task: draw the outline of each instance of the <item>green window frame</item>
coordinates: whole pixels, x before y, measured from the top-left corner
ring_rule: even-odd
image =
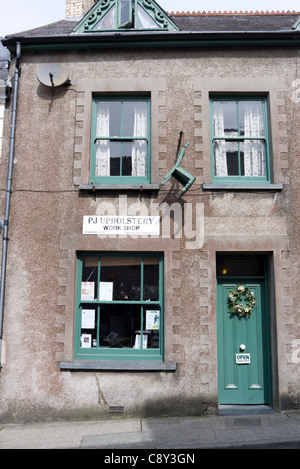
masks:
[[[162,253],[100,252],[79,252],[77,257],[76,309],[75,318],[75,336],[74,353],[75,359],[104,360],[163,360],[164,338],[163,300],[164,292],[164,262]]]
[[[150,131],[151,127],[151,109],[149,96],[110,96],[94,96],[92,104],[91,162],[90,167],[91,184],[141,184],[150,183],[151,177],[150,155],[151,151]]]
[[[238,183],[246,184],[271,183],[270,150],[268,126],[268,103],[266,97],[258,96],[212,96],[210,100],[210,107],[211,159],[212,183],[227,183],[231,184]]]

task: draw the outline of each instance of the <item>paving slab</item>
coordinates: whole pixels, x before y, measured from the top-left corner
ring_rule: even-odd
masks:
[[[144,418],[128,419],[124,418],[108,420],[71,422],[49,422],[10,424],[0,424],[0,449],[100,449],[107,451],[112,449],[119,450],[139,449],[150,450],[171,449],[175,450],[236,448],[277,447],[300,448],[300,413],[296,412],[270,413],[239,415],[235,414],[231,415],[195,417]]]

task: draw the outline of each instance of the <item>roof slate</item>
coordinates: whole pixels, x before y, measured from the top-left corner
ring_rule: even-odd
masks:
[[[259,12],[252,13],[245,12],[235,13],[194,13],[175,13],[171,12],[170,17],[179,27],[183,31],[211,32],[216,31],[220,32],[263,31],[269,32],[284,31],[291,31],[296,22],[300,16],[300,12],[285,12],[267,13]],[[53,23],[27,31],[16,33],[7,37],[12,37],[16,36],[25,37],[70,35],[79,21],[66,20],[62,20],[57,22]]]
[[[192,15],[188,16],[184,15],[177,15],[171,16],[172,20],[184,31],[250,31],[287,31],[292,29],[297,20],[300,15],[300,13],[293,14],[242,14],[238,14]]]
[[[29,30],[21,32],[15,33],[12,35],[5,37],[11,37],[18,36],[23,37],[46,36],[53,36],[62,35],[62,36],[71,34],[73,30],[78,23],[78,21],[63,20],[56,22]]]

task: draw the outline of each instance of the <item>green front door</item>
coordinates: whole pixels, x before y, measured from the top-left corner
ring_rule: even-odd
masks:
[[[264,277],[245,278],[218,278],[217,285],[217,315],[218,337],[218,388],[219,404],[238,404],[242,405],[259,404],[271,404],[271,378],[268,307],[267,283]],[[228,307],[228,297],[231,290],[235,290],[238,284],[249,288],[254,294],[256,301],[255,306],[250,317],[241,317],[231,313]]]

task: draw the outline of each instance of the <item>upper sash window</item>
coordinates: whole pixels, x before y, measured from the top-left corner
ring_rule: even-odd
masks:
[[[150,99],[141,97],[135,98],[131,97],[121,98],[95,98],[93,104],[92,143],[91,176],[91,183],[145,183],[150,182]]]
[[[212,175],[214,182],[239,182],[256,183],[261,182],[265,183],[270,181],[269,147],[268,136],[267,113],[267,106],[266,99],[262,98],[255,98],[251,99],[243,98],[213,98],[211,101],[211,130],[212,138],[211,143],[213,160]]]

